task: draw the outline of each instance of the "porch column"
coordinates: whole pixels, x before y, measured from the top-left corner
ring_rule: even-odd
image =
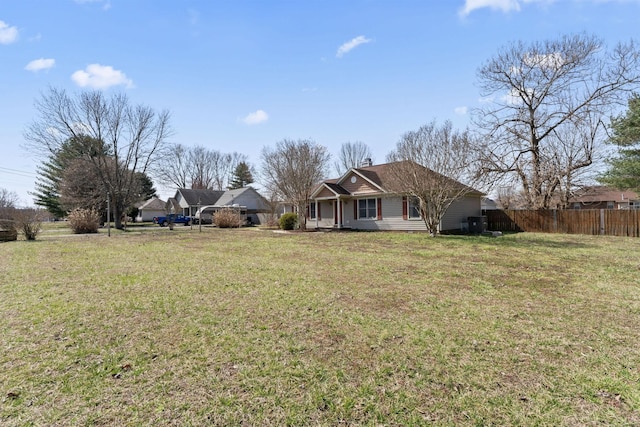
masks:
[[[339,229],[342,228],[342,221],[343,223],[342,214],[342,201],[338,195],[337,199],[336,204],[337,202],[337,214],[338,224],[337,224]]]

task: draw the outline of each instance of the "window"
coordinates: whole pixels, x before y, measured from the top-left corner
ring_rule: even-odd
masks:
[[[607,201],[607,209],[614,209],[614,202],[612,201]]]
[[[408,218],[411,219],[421,219],[419,204],[419,199],[416,197],[408,197],[407,201],[408,205],[407,214],[408,212]]]
[[[358,200],[358,219],[377,219],[377,202],[375,198],[370,199],[362,199]]]
[[[311,219],[315,219],[316,217],[316,203],[312,202],[310,203],[309,204],[309,218]]]

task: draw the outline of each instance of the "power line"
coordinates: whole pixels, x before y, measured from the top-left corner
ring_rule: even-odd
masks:
[[[7,168],[0,166],[0,172],[3,173],[19,176],[33,178],[37,177],[37,175],[31,172],[24,171],[8,168]]]

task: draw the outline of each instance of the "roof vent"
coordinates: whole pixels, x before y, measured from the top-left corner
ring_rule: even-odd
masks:
[[[370,158],[364,158],[361,164],[361,167],[368,167],[373,166],[372,159]]]

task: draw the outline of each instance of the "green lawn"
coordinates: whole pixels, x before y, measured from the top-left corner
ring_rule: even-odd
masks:
[[[277,233],[255,229],[233,230],[146,227],[88,236],[69,235],[60,227],[47,229],[36,242],[19,241],[0,244],[0,425],[118,425],[565,425],[640,425],[640,239],[534,234],[507,235],[499,238],[444,236],[435,239],[419,233]]]

